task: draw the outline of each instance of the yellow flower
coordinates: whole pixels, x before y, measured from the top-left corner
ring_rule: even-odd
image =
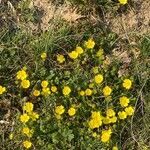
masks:
[[[42,88],[42,95],[46,96],[50,94],[51,94],[50,88],[46,87],[47,88]]]
[[[115,111],[112,109],[107,109],[106,114],[108,117],[112,117],[115,116]]]
[[[98,84],[102,83],[103,79],[103,76],[101,74],[97,74],[94,79],[97,84]]]
[[[103,123],[106,124],[110,124],[111,122],[111,121],[109,117],[104,117],[103,119]]]
[[[30,129],[28,127],[24,127],[22,130],[23,133],[27,135],[30,133]]]
[[[40,91],[38,90],[34,90],[33,93],[34,96],[38,97],[40,95]]]
[[[70,58],[75,59],[78,57],[78,53],[75,51],[73,51],[68,54]]]
[[[68,111],[69,116],[74,116],[76,112],[75,108],[71,107]]]
[[[28,137],[32,137],[33,131],[28,128],[29,127],[25,127],[22,129],[22,133],[28,136]]]
[[[116,123],[117,119],[117,118],[118,117],[114,116],[110,118],[110,122],[112,123]]]
[[[57,87],[56,86],[52,86],[51,89],[52,92],[56,93],[57,91]]]
[[[118,150],[118,147],[117,146],[113,146],[112,150]]]
[[[82,47],[77,46],[75,50],[78,54],[82,54],[83,52],[83,51]]]
[[[88,89],[85,90],[86,97],[87,96],[91,96],[93,92],[92,90],[88,88]]]
[[[92,129],[98,128],[102,125],[102,121],[98,119],[91,119],[88,123],[89,127]]]
[[[124,96],[120,97],[119,101],[120,99],[120,105],[123,107],[127,107],[129,103],[129,98],[128,98]]]
[[[58,115],[62,115],[65,111],[64,106],[60,105],[61,106],[57,106],[55,109],[55,113]]]
[[[130,89],[132,85],[132,81],[130,79],[127,79],[123,80],[123,87],[127,89]]]
[[[16,76],[18,80],[20,79],[21,80],[25,80],[27,78],[27,74],[25,70],[21,70],[17,72],[17,76]]]
[[[32,145],[32,143],[31,142],[26,140],[26,141],[23,142],[23,146],[27,149],[29,149]]]
[[[6,90],[6,88],[0,85],[0,95],[4,93]]]
[[[64,86],[62,93],[63,91],[63,95],[65,95],[65,96],[70,94],[71,90],[69,86]]]
[[[57,60],[60,64],[64,62],[65,61],[65,57],[62,55],[58,54],[57,56]]]
[[[132,116],[134,112],[134,108],[131,106],[128,107],[127,108],[126,106],[125,111],[128,116]]]
[[[101,117],[100,112],[98,112],[94,111],[93,113],[92,111],[91,118],[91,119],[88,123],[89,127],[92,129],[99,128],[102,124],[102,115]]]
[[[89,39],[89,40],[85,42],[85,47],[89,49],[90,49],[94,48],[95,44],[95,43],[93,39]]]
[[[111,94],[112,90],[109,86],[107,86],[103,88],[103,92],[104,96],[109,96]]]
[[[86,95],[85,94],[85,92],[83,90],[78,93],[82,96]]]
[[[26,113],[20,116],[20,121],[24,123],[28,122],[28,121],[30,118]]]
[[[105,143],[109,141],[111,137],[112,132],[109,128],[109,130],[103,130],[102,133],[101,137],[101,141]]]
[[[29,102],[25,103],[25,105],[23,106],[23,110],[27,112],[28,113],[32,112],[33,110],[34,105],[30,102]]]
[[[127,115],[125,111],[120,112],[119,110],[118,114],[119,118],[123,120],[127,118]]]
[[[120,4],[124,4],[123,5],[127,4],[127,0],[119,0]]]
[[[9,139],[12,140],[14,135],[13,134],[12,132],[9,136]]]
[[[21,84],[22,88],[26,88],[25,89],[29,88],[30,84],[30,81],[28,80],[22,80]]]
[[[98,111],[93,111],[91,115],[92,120],[93,119],[97,119],[101,120],[102,118],[102,117],[99,111],[97,112]]]
[[[44,89],[45,88],[48,86],[48,81],[44,80],[45,81],[42,81],[41,85]]]
[[[36,113],[36,112],[32,112],[29,114],[31,119],[34,121],[37,121],[35,120],[39,118],[39,114]]]
[[[47,57],[47,55],[44,51],[41,55],[41,57],[44,61]]]

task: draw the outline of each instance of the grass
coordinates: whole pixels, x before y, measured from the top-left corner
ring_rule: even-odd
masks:
[[[45,11],[35,7],[29,8],[30,1],[14,1],[10,2],[4,1],[0,7],[1,26],[0,33],[0,84],[6,87],[7,91],[4,95],[0,95],[0,149],[5,150],[19,150],[24,149],[22,143],[26,138],[22,133],[23,124],[18,120],[23,111],[22,107],[28,99],[34,104],[35,110],[40,116],[36,122],[31,122],[27,125],[34,128],[34,133],[31,139],[33,144],[30,149],[44,150],[45,149],[73,149],[100,150],[111,149],[116,144],[120,150],[148,150],[150,147],[149,141],[150,113],[149,92],[150,66],[149,62],[150,50],[150,38],[149,33],[141,35],[135,33],[134,35],[126,34],[125,38],[114,32],[109,24],[105,19],[107,12],[112,12],[112,16],[122,13],[128,13],[130,7],[134,6],[134,2],[130,1],[129,5],[121,6],[112,1],[108,2],[104,0],[100,1],[94,1],[92,5],[89,1],[70,1],[73,8],[77,8],[77,13],[84,17],[74,22],[59,18],[50,19],[48,30],[42,30],[42,16]],[[93,103],[97,106],[96,111],[100,107],[104,112],[110,103],[99,103],[99,94],[90,98],[82,99],[82,102],[78,101],[79,97],[75,92],[70,97],[64,97],[60,94],[61,90],[65,84],[69,84],[73,88],[79,90],[87,87],[93,75],[90,70],[95,65],[102,65],[103,60],[96,60],[95,56],[95,52],[90,52],[81,57],[82,59],[74,62],[68,58],[68,54],[78,45],[82,46],[84,41],[92,37],[96,44],[95,49],[103,48],[105,55],[110,59],[111,63],[106,74],[106,83],[114,83],[121,84],[122,79],[128,76],[135,81],[132,90],[128,93],[132,99],[132,103],[135,107],[135,113],[128,121],[120,122],[112,127],[115,131],[114,138],[108,144],[102,143],[99,139],[91,137],[93,132],[100,133],[102,128],[90,130],[85,123],[90,117],[90,113],[93,109]],[[39,89],[40,81],[47,79],[50,85],[54,84],[60,88],[58,94],[46,97],[35,98],[30,94],[35,87]],[[54,113],[54,109],[58,104],[63,104],[67,109],[73,104],[80,110],[77,113],[77,119],[73,118],[69,118],[65,114],[62,122],[56,119]],[[19,82],[16,82],[16,73],[25,66],[31,81],[31,89],[25,91],[19,88]],[[66,56],[66,61],[65,65],[58,64],[56,58],[57,53]],[[116,86],[114,99],[118,98],[122,91]],[[56,8],[61,7],[65,1],[55,1]],[[40,58],[43,52],[47,52],[47,59],[44,61]],[[95,23],[91,22],[90,16],[98,16]],[[120,79],[118,81],[118,70],[123,71]],[[12,140],[8,137],[11,133],[15,134]],[[127,55],[119,56],[119,54],[123,54],[127,51]],[[114,106],[116,111],[119,109],[119,106]],[[31,22],[36,29],[31,26]],[[108,129],[105,125],[103,129]],[[99,12],[103,13],[102,17]],[[105,71],[100,70],[103,74]],[[117,54],[116,56],[114,50]]]

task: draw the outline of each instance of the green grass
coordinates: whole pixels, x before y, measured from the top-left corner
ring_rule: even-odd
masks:
[[[14,1],[12,4],[17,13],[17,15],[20,14],[19,23],[17,22],[16,17],[6,2],[2,2],[3,6],[0,6],[1,17],[0,42],[0,85],[5,86],[8,90],[5,95],[0,95],[0,120],[7,120],[9,123],[0,124],[0,149],[5,150],[23,150],[22,142],[25,138],[21,133],[21,128],[24,126],[19,122],[19,117],[22,112],[22,107],[25,101],[33,98],[33,102],[35,106],[35,110],[39,113],[40,117],[36,123],[32,123],[29,125],[34,127],[35,133],[31,139],[34,146],[30,149],[44,150],[61,149],[68,150],[66,149],[100,150],[111,149],[114,144],[117,144],[120,150],[124,149],[129,150],[147,150],[150,148],[149,141],[149,134],[150,123],[149,119],[150,115],[150,104],[149,100],[150,84],[150,65],[149,61],[150,53],[150,39],[149,35],[144,35],[141,37],[137,37],[136,46],[133,46],[124,40],[120,39],[118,34],[114,33],[106,26],[101,22],[95,25],[92,24],[88,19],[82,20],[77,24],[73,25],[61,19],[51,20],[48,31],[41,31],[40,29],[35,32],[30,30],[27,25],[29,21],[35,23],[39,23],[40,19],[39,15],[36,9],[29,9],[28,6],[29,3],[21,1],[19,3]],[[89,119],[92,108],[89,106],[94,99],[87,99],[82,102],[84,107],[79,108],[79,114],[77,116],[77,121],[73,121],[65,116],[65,122],[61,123],[55,119],[53,110],[56,105],[63,103],[67,108],[72,104],[72,100],[76,105],[80,105],[75,95],[69,99],[59,95],[50,96],[46,98],[40,98],[34,99],[29,93],[33,90],[23,91],[17,87],[15,76],[17,71],[26,66],[32,83],[32,88],[35,86],[39,86],[41,80],[47,79],[50,83],[61,87],[66,84],[68,84],[76,89],[84,88],[88,86],[88,82],[91,77],[90,71],[92,66],[99,64],[100,62],[96,60],[94,52],[85,55],[82,61],[78,61],[75,63],[70,62],[68,57],[67,59],[67,63],[63,66],[57,64],[56,57],[58,53],[67,56],[67,53],[73,50],[78,45],[82,45],[89,37],[93,37],[96,43],[95,49],[103,48],[106,55],[113,59],[112,60],[108,73],[106,73],[106,78],[108,83],[113,83],[115,79],[118,84],[122,82],[117,80],[117,72],[123,64],[112,55],[112,50],[119,47],[126,47],[131,58],[131,64],[126,68],[134,82],[134,87],[129,95],[133,98],[133,103],[135,106],[135,113],[129,121],[122,123],[115,128],[116,132],[114,140],[109,143],[111,144],[104,144],[91,136],[92,132],[79,123],[81,123]],[[94,4],[98,4],[108,11],[113,10],[112,6],[116,7],[116,3],[104,1],[95,1]],[[86,8],[82,4],[86,3],[86,1],[79,1],[79,3],[71,0],[84,13],[91,9],[91,4]],[[42,52],[46,52],[48,56],[45,62],[41,60],[40,56]],[[131,49],[140,49],[140,55],[136,58]],[[107,105],[106,103],[99,104],[98,100],[96,100],[96,105],[104,110]],[[14,133],[14,138],[10,141],[9,136],[10,132]],[[118,98],[117,94],[122,94],[121,91],[117,93],[114,98]],[[80,63],[85,63],[85,66],[82,68]],[[57,1],[57,4],[63,2]]]

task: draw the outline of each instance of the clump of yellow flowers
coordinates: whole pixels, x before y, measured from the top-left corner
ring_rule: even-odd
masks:
[[[16,78],[19,80],[25,80],[27,77],[28,76],[25,70],[21,69],[23,70],[18,71],[17,74]]]
[[[27,149],[29,149],[32,145],[31,141],[30,143],[30,139],[32,136],[34,131],[28,127],[27,123],[30,121],[30,122],[35,121],[39,118],[39,115],[35,112],[33,111],[34,107],[33,103],[29,102],[26,102],[23,106],[23,111],[24,113],[20,116],[20,120],[23,124],[24,127],[22,129],[22,134],[26,136],[28,139],[29,140],[23,141],[23,146]]]
[[[108,108],[106,111],[106,117],[103,117],[103,123],[106,124],[116,123],[117,119],[115,111],[111,108]]]
[[[84,52],[82,47],[78,46],[77,46],[75,50],[74,50],[69,53],[68,54],[71,59],[76,59]]]
[[[89,127],[92,129],[99,128],[102,124],[102,117],[100,113],[101,112],[94,112],[96,111],[92,112],[91,119],[89,121]]]
[[[28,75],[25,69],[21,69],[23,70],[18,71],[16,75],[16,78],[19,80],[21,80],[21,83],[20,84],[22,88],[27,89],[30,87],[30,81],[27,79]]]
[[[51,94],[50,88],[48,86],[49,82],[48,84],[48,81],[44,80],[41,82],[42,91],[41,94],[45,96],[46,96],[50,94]]]
[[[20,121],[23,123],[27,123],[29,120],[30,119],[34,121],[35,120],[39,118],[39,115],[35,112],[33,110],[34,105],[30,102],[26,102],[24,106],[23,105],[23,109],[24,113],[20,116]]]
[[[112,72],[111,63],[105,63],[106,69],[103,62],[107,60],[104,54],[105,51],[100,47],[97,49],[96,44],[93,38],[90,38],[81,45],[76,46],[71,51],[54,54],[54,63],[56,66],[55,71],[50,72],[52,68],[42,66],[47,72],[40,78],[42,79],[32,77],[32,73],[28,72],[26,68],[20,69],[16,74],[17,86],[20,90],[20,96],[24,97],[23,100],[22,112],[19,118],[21,125],[21,132],[23,136],[22,146],[27,149],[33,147],[34,143],[31,142],[35,132],[33,125],[35,123],[41,127],[44,124],[53,127],[54,126],[58,129],[66,127],[72,129],[76,125],[81,131],[85,131],[86,136],[98,139],[98,142],[102,142],[107,147],[115,138],[114,134],[119,135],[116,130],[116,126],[121,126],[125,120],[128,120],[135,113],[134,102],[130,93],[130,89],[133,89],[133,80],[127,77],[118,78],[116,77],[109,77],[109,72]],[[39,119],[39,114],[34,111],[36,105],[45,116]],[[47,53],[43,52],[39,57],[44,61],[47,59]],[[6,91],[6,88],[0,85],[0,95]],[[116,150],[119,148],[114,144],[109,146],[109,149]],[[45,127],[44,133],[46,134],[47,127]],[[48,124],[43,122],[49,120]],[[54,72],[54,76],[50,76]],[[41,65],[48,62],[44,62]],[[121,1],[123,5],[123,1],[119,0]]]
[[[57,119],[61,119],[61,115],[65,112],[65,109],[63,105],[58,105],[60,106],[56,106],[55,109],[55,115]]]

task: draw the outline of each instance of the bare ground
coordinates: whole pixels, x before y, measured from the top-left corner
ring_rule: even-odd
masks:
[[[128,11],[124,13],[115,13],[115,15],[111,12],[107,12],[104,17],[109,24],[110,29],[114,32],[121,36],[122,35],[128,35],[136,33],[136,34],[141,35],[145,34],[150,33],[150,1],[148,0],[135,0],[134,4],[132,7],[129,5]],[[43,14],[41,18],[41,26],[42,30],[47,30],[49,26],[49,21],[54,18],[56,18],[55,19],[59,17],[71,23],[78,23],[77,20],[78,20],[85,17],[85,15],[81,15],[80,11],[77,10],[77,8],[73,7],[68,3],[58,6],[56,6],[47,0],[33,0],[31,4],[31,7],[36,6],[38,9],[43,11]],[[97,14],[96,12],[91,12],[90,18],[88,15],[88,19],[93,22],[93,24],[101,19]]]

